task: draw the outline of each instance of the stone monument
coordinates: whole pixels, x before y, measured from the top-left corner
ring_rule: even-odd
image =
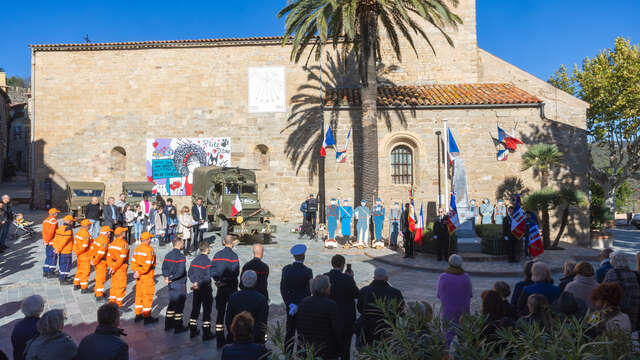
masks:
[[[466,173],[464,159],[456,158],[453,164],[453,181],[452,188],[456,195],[456,204],[460,225],[455,232],[458,238],[457,252],[481,252],[481,240],[475,232],[475,227],[473,213],[469,210],[468,191]]]

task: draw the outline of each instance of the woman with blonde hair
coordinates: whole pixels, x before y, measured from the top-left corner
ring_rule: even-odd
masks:
[[[181,210],[180,214],[178,217],[178,235],[185,241],[184,252],[185,256],[191,255],[191,228],[194,224],[194,220],[191,214],[188,206],[184,206]],[[196,249],[193,250],[196,251]]]

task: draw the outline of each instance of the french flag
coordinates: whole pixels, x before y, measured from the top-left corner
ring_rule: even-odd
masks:
[[[415,210],[414,206],[413,199],[411,199],[410,204],[409,214],[408,219],[409,225],[409,229],[411,232],[415,232],[416,230],[416,219]]]
[[[497,155],[497,160],[500,161],[506,161],[508,158],[509,151],[507,150],[498,150]]]
[[[453,160],[460,156],[460,152],[459,149],[450,129],[449,127],[448,130],[448,139],[449,147],[448,151],[451,164]]]
[[[523,142],[514,136],[513,136],[498,126],[497,128],[498,130],[498,138],[499,142],[503,142],[508,150],[517,150],[517,145],[519,144],[523,144]]]
[[[345,163],[346,161],[346,154],[348,146],[350,140],[351,132],[351,128],[348,133],[346,138],[344,147],[343,151],[337,152],[336,153],[336,162],[339,163]]]
[[[447,224],[449,232],[449,233],[453,233],[457,228],[460,224],[458,216],[456,203],[455,196],[455,192],[451,192],[450,206],[450,210],[448,215]]]
[[[544,252],[543,242],[541,237],[539,228],[534,214],[529,211],[530,217],[528,220],[529,228],[528,245],[531,256],[535,258]]]
[[[424,225],[423,212],[423,208],[421,203],[421,205],[420,214],[416,225],[416,229],[414,238],[414,242],[418,243],[419,246],[423,245],[422,244],[422,238]]]
[[[511,217],[512,222],[511,225],[511,231],[514,236],[519,240],[525,235],[526,229],[526,216],[524,212],[521,207],[521,201],[519,193],[516,197],[516,202],[515,206],[513,210],[513,214]]]
[[[326,132],[324,140],[321,148],[320,153],[322,157],[326,157],[326,148],[336,145],[331,127],[329,127]]]
[[[236,194],[236,198],[232,207],[232,214],[231,216],[233,217],[240,213],[242,210],[242,204],[240,199],[239,194]]]

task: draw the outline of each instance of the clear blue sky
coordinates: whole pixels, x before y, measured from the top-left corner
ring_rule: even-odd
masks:
[[[0,65],[9,75],[30,76],[30,44],[63,43],[82,42],[86,33],[92,42],[108,42],[282,35],[282,20],[276,19],[275,14],[285,4],[285,0],[217,1],[132,1],[128,0],[96,1],[35,1],[8,1],[3,4],[0,19]],[[640,0],[618,0],[606,2],[591,0],[566,0],[556,1],[534,0],[477,0],[478,40],[479,46],[529,72],[546,80],[560,64],[574,64],[606,47],[611,47],[616,36],[629,37],[633,43],[640,43]]]

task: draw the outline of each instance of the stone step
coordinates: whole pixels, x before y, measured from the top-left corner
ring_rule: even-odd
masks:
[[[460,252],[477,253],[481,253],[482,249],[481,244],[481,239],[477,237],[460,237],[459,235],[457,242],[457,251]]]

